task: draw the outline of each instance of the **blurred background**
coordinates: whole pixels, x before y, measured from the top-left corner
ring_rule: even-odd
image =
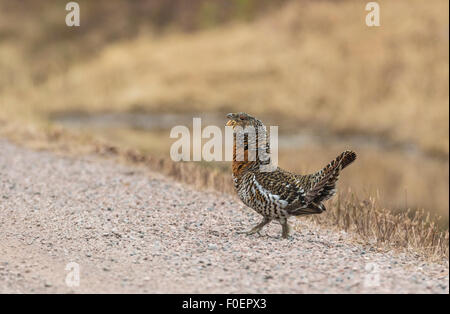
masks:
[[[443,224],[448,226],[449,182],[449,6],[448,0],[410,0],[380,1],[381,27],[368,27],[365,23],[367,1],[349,0],[216,0],[80,1],[81,27],[66,27],[66,1],[0,0],[0,121],[17,121],[20,125],[38,127],[59,126],[80,134],[88,134],[121,146],[135,148],[147,154],[169,157],[170,140],[169,131],[175,125],[191,125],[193,116],[203,117],[203,125],[213,124],[223,126],[227,112],[245,111],[265,121],[267,125],[278,125],[280,135],[279,166],[300,173],[316,171],[345,149],[353,149],[359,154],[358,161],[342,175],[340,190],[351,190],[361,195],[379,197],[379,204],[395,211],[421,208],[444,217]],[[208,163],[203,166],[229,171],[228,163]]]

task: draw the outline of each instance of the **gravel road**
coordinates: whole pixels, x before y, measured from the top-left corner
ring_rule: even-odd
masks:
[[[208,293],[449,293],[448,265],[429,264],[405,253],[381,252],[367,245],[356,244],[346,233],[331,231],[293,218],[296,231],[290,240],[279,239],[280,225],[272,223],[261,236],[248,236],[236,233],[258,222],[259,218],[253,211],[240,204],[234,197],[211,192],[198,191],[137,166],[129,166],[96,156],[80,157],[65,157],[49,152],[34,152],[0,139],[0,293],[9,293]],[[72,280],[79,265],[79,286]]]

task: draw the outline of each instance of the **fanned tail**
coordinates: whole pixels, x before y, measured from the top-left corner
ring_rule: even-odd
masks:
[[[357,156],[355,152],[347,150],[347,151],[344,152],[336,158],[336,162],[340,162],[338,161],[340,160],[341,169],[343,169],[349,165],[355,160]]]
[[[324,168],[322,170],[315,174],[313,183],[311,187],[306,194],[305,199],[306,197],[307,202],[319,204],[321,202],[328,199],[333,196],[336,192],[336,183],[339,177],[340,171],[346,167],[353,162],[356,158],[356,153],[347,150],[341,154]]]

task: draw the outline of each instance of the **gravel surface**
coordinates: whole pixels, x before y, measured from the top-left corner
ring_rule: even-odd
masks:
[[[61,156],[48,152],[35,152],[0,140],[0,293],[93,293],[97,292],[160,293],[350,293],[384,292],[393,293],[449,293],[448,265],[425,263],[411,255],[379,251],[367,245],[356,244],[348,234],[325,229],[298,219],[291,219],[296,230],[290,240],[279,239],[280,226],[274,222],[259,235],[249,236],[236,233],[258,222],[259,217],[233,197],[212,192],[198,191],[140,167],[128,166],[96,156],[78,158]],[[80,276],[79,286],[72,286],[68,280],[73,273],[69,263],[78,263]]]

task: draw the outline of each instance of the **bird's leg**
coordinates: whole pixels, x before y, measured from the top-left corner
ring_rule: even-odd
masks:
[[[256,233],[260,233],[258,232],[267,224],[271,221],[271,220],[265,217],[263,219],[259,224],[254,227],[249,231],[241,232],[237,232],[242,234],[243,233],[249,235]]]
[[[283,219],[279,221],[282,226],[282,238],[287,239],[289,236],[291,229],[290,225],[288,223],[287,219]]]

